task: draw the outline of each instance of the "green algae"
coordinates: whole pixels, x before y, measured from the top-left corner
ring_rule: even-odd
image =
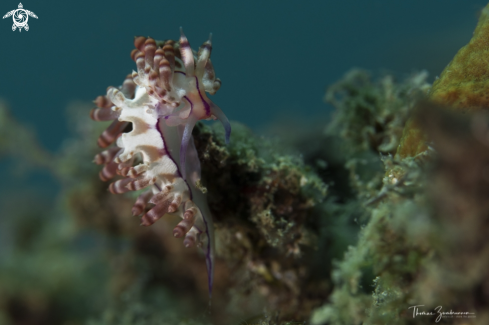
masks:
[[[446,310],[471,312],[478,316],[472,319],[461,317],[453,322],[483,324],[488,320],[486,305],[487,296],[479,291],[487,284],[486,273],[481,271],[489,264],[486,253],[487,243],[485,236],[487,220],[487,207],[485,203],[488,187],[483,171],[488,162],[488,148],[473,131],[474,121],[484,121],[479,125],[483,130],[489,118],[485,115],[456,115],[425,101],[416,110],[416,118],[435,145],[419,155],[402,159],[389,157],[382,158],[386,171],[382,187],[376,196],[364,201],[364,210],[369,214],[368,221],[360,231],[357,244],[350,247],[343,258],[336,262],[332,277],[334,288],[328,302],[311,315],[311,324],[417,324],[435,321],[436,316],[417,315],[413,317],[413,306],[422,305],[425,311],[433,311],[439,305]],[[446,321],[450,321],[450,316],[444,316]]]
[[[52,216],[44,219],[38,210],[30,212],[43,227],[33,227],[28,234],[36,245],[27,245],[22,254],[17,248],[21,242],[11,242],[13,252],[8,264],[2,262],[0,284],[0,308],[3,318],[15,322],[22,320],[10,306],[22,301],[23,315],[55,324],[67,322],[98,324],[124,323],[131,324],[151,324],[164,318],[173,323],[177,319],[190,324],[198,321],[206,306],[205,263],[196,250],[185,250],[180,241],[165,233],[165,229],[173,220],[162,220],[159,227],[139,227],[139,220],[131,215],[132,195],[112,195],[107,190],[108,184],[98,180],[98,167],[91,162],[97,151],[96,139],[104,127],[103,123],[93,123],[88,119],[89,104],[73,103],[68,109],[69,122],[73,133],[56,153],[48,153],[36,141],[35,135],[29,128],[23,127],[3,110],[2,119],[3,132],[10,136],[16,131],[21,142],[13,147],[10,139],[4,142],[0,150],[13,159],[31,161],[38,167],[47,169],[62,187],[54,207],[43,207],[42,214]],[[305,310],[302,303],[310,300],[302,286],[311,286],[321,295],[322,287],[309,280],[305,261],[311,259],[318,233],[313,224],[321,216],[313,211],[325,197],[328,188],[308,165],[297,155],[287,154],[274,147],[273,142],[255,135],[243,125],[234,122],[231,144],[225,147],[221,128],[202,125],[196,127],[194,137],[202,163],[204,186],[208,189],[209,203],[215,217],[218,257],[212,321],[223,324],[268,310],[290,309],[278,319],[302,316],[303,320],[313,307],[321,302],[316,296]],[[150,300],[153,296],[186,303],[186,311],[177,307],[161,310],[160,304]],[[41,316],[35,304],[28,303],[32,292],[41,292],[40,299],[48,306]],[[10,227],[24,228],[31,222],[18,217],[11,219]],[[126,300],[122,299],[133,289],[135,283],[140,283],[137,294]],[[61,306],[65,312],[54,315],[50,312]],[[49,230],[54,231],[57,236],[49,235]],[[35,149],[22,151],[22,147]],[[54,244],[41,244],[46,240]],[[37,284],[29,279],[39,279]],[[18,214],[14,208],[11,215]],[[63,298],[73,293],[70,299]]]
[[[0,255],[0,322],[18,324],[27,319],[37,323],[106,325],[183,324],[295,324],[310,320],[311,324],[416,324],[429,319],[412,319],[410,305],[425,304],[427,309],[442,305],[448,309],[474,311],[480,324],[487,323],[486,271],[489,263],[486,244],[487,222],[485,167],[489,162],[487,146],[471,132],[474,121],[487,121],[485,116],[450,116],[428,104],[418,111],[419,121],[438,145],[415,157],[401,159],[394,157],[403,126],[417,101],[428,88],[425,73],[415,74],[398,84],[390,75],[373,82],[366,71],[354,70],[329,89],[326,97],[337,109],[326,131],[296,133],[293,139],[285,136],[272,139],[256,135],[244,125],[234,122],[230,145],[225,145],[221,126],[198,124],[193,133],[202,167],[203,182],[215,221],[216,249],[216,278],[211,313],[206,310],[208,303],[204,260],[196,250],[187,250],[169,233],[176,221],[165,217],[151,228],[139,227],[139,220],[131,215],[133,195],[112,195],[98,178],[99,167],[91,163],[97,151],[96,139],[105,126],[88,120],[88,104],[74,103],[67,109],[73,134],[56,153],[49,153],[38,144],[34,132],[14,120],[3,106],[0,115],[2,155],[49,171],[62,188],[53,206],[11,193],[8,223],[1,224],[12,235],[3,246],[9,253]],[[14,128],[19,142],[13,146]],[[32,207],[18,208],[32,201]]]
[[[430,87],[426,80],[429,74],[425,71],[414,74],[401,83],[396,83],[392,75],[386,75],[376,81],[372,81],[372,77],[367,71],[359,69],[352,69],[339,81],[328,88],[324,100],[335,107],[335,114],[326,131],[330,134],[338,135],[345,140],[352,152],[364,151],[369,149],[377,152],[395,154],[402,132],[410,111],[418,99],[426,94]]]

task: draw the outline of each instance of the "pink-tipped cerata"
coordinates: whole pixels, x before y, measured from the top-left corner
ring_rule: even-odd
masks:
[[[231,131],[229,122],[221,109],[208,98],[207,93],[215,94],[222,82],[216,77],[210,57],[212,49],[211,37],[195,52],[191,48],[188,40],[181,28],[180,41],[157,41],[150,37],[135,37],[131,57],[135,63],[135,70],[127,76],[120,87],[108,87],[106,95],[97,97],[94,102],[97,107],[89,114],[94,121],[113,121],[98,139],[99,147],[108,148],[97,155],[94,160],[97,164],[104,165],[99,177],[104,181],[114,179],[109,186],[109,191],[115,194],[122,194],[131,191],[141,191],[132,209],[132,215],[141,217],[141,225],[148,227],[167,214],[179,215],[182,219],[173,230],[174,237],[183,238],[184,247],[198,246],[204,248],[209,284],[209,296],[212,291],[214,260],[214,245],[212,217],[200,185],[200,164],[193,140],[192,131],[197,121],[205,119],[219,119],[224,126],[227,142]]]

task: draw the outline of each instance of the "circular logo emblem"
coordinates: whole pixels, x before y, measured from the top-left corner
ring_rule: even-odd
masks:
[[[13,17],[14,24],[18,27],[23,27],[27,24],[28,18],[28,16],[25,10],[21,9],[17,9],[14,14]]]

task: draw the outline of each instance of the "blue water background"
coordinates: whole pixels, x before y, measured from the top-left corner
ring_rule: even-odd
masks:
[[[257,131],[284,117],[313,120],[325,116],[330,109],[323,101],[325,89],[352,67],[360,67],[375,71],[390,71],[401,77],[421,69],[428,70],[432,78],[439,74],[460,47],[468,42],[476,25],[478,14],[487,2],[472,0],[452,0],[284,1],[97,1],[23,1],[24,8],[34,12],[39,18],[29,18],[30,31],[12,32],[12,18],[0,19],[0,97],[6,100],[17,119],[35,129],[40,142],[54,152],[70,134],[65,109],[72,100],[91,101],[104,93],[109,85],[118,86],[136,66],[129,56],[135,35],[151,36],[157,39],[178,39],[181,25],[194,49],[198,47],[213,32],[213,49],[212,58],[217,75],[222,81],[222,87],[213,98],[231,120],[241,121]],[[0,15],[18,7],[17,1],[4,0],[0,4]],[[3,180],[1,189],[13,186],[7,181],[8,168],[0,173]]]

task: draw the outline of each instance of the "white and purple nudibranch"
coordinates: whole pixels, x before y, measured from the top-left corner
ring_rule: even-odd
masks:
[[[133,215],[141,215],[142,225],[149,226],[166,214],[176,214],[182,219],[173,230],[174,237],[184,237],[183,243],[187,247],[196,245],[204,249],[208,275],[209,297],[212,293],[214,262],[214,240],[212,219],[205,194],[201,191],[200,178],[200,164],[192,135],[193,128],[199,120],[218,119],[224,125],[226,143],[228,143],[231,131],[230,123],[220,108],[209,99],[206,93],[213,94],[220,88],[221,82],[215,75],[213,66],[210,59],[211,51],[211,36],[196,52],[192,50],[182,30],[179,42],[171,40],[157,41],[151,38],[136,37],[134,41],[135,47],[131,54],[138,70],[127,76],[121,87],[109,87],[106,96],[100,96],[94,101],[98,107],[91,112],[92,119],[98,121],[114,120],[98,139],[99,146],[105,148],[115,144],[95,157],[95,163],[105,165],[100,174],[101,180],[106,181],[118,175],[123,177],[110,184],[109,191],[117,194],[145,189],[138,197],[132,209]]]

